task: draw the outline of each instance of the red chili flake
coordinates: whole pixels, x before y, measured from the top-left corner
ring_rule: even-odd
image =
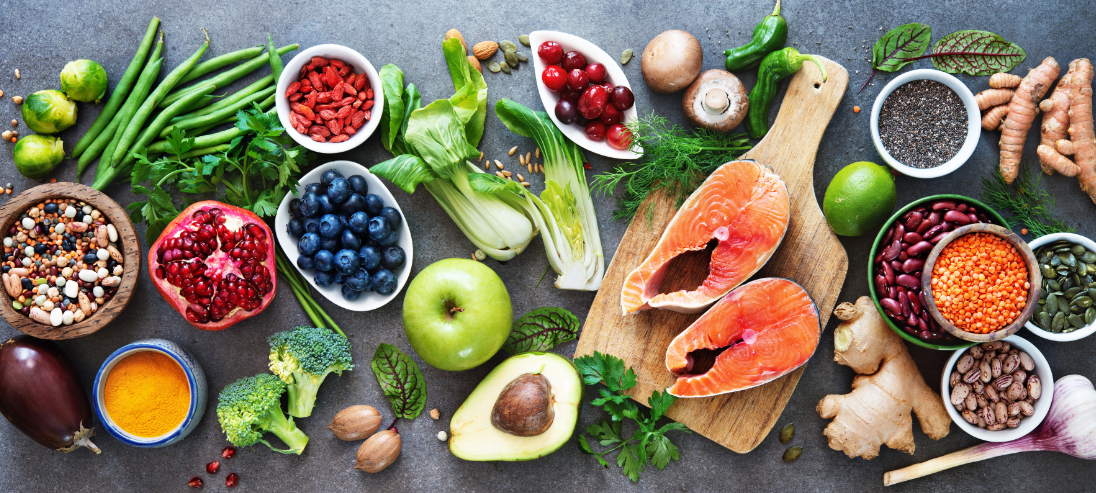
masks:
[[[223,448],[221,454],[222,458],[227,459],[234,457],[236,453],[236,448],[229,446]]]
[[[206,471],[210,474],[214,474],[218,472],[220,468],[220,461],[212,461],[206,465]]]
[[[204,487],[204,482],[200,477],[195,476],[190,479],[187,484],[192,488],[200,489]]]
[[[592,167],[588,162],[584,162],[583,165],[584,169],[590,170]]]
[[[231,488],[237,486],[239,480],[239,476],[234,472],[227,475],[225,482],[226,487]]]

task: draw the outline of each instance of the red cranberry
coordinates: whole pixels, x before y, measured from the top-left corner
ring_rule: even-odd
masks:
[[[613,106],[607,104],[598,119],[600,121],[608,127],[621,122],[621,112]]]
[[[614,149],[623,150],[627,149],[631,146],[632,140],[632,135],[625,125],[618,123],[609,127],[606,132],[606,140],[608,145]]]
[[[560,123],[565,124],[570,124],[574,122],[575,118],[578,113],[575,104],[565,99],[561,99],[555,107],[555,114]]]
[[[567,80],[567,76],[561,67],[557,65],[548,65],[542,73],[542,80],[546,87],[555,92],[561,92],[566,86]]]
[[[607,72],[605,66],[599,63],[592,63],[586,67],[586,71],[591,81],[598,84],[602,83],[607,78]]]
[[[588,66],[586,59],[582,54],[575,51],[572,51],[565,54],[562,63],[562,67],[569,72],[575,69],[584,69]]]
[[[190,479],[187,484],[192,488],[200,489],[204,487],[204,482],[200,477],[195,476]]]
[[[585,128],[585,134],[590,140],[597,141],[602,141],[605,137],[606,128],[604,124],[598,121],[590,121]]]
[[[611,98],[613,106],[622,112],[634,106],[634,96],[628,87],[622,86],[618,86],[613,89]]]
[[[588,85],[589,83],[589,78],[585,71],[578,69],[573,69],[567,75],[567,88],[572,91],[582,92]]]
[[[225,481],[225,487],[232,488],[238,485],[239,478],[237,474],[233,472],[227,475]]]
[[[564,54],[562,46],[557,41],[546,41],[539,46],[538,51],[539,56],[546,64],[558,64],[563,60]]]
[[[577,104],[578,101],[582,94],[582,91],[571,91],[565,89],[561,94],[561,99],[569,101],[573,104]]]
[[[578,110],[586,119],[594,119],[600,116],[608,102],[608,94],[602,86],[597,85],[587,88],[578,101]]]
[[[206,471],[210,474],[214,474],[218,472],[220,468],[220,461],[212,461],[206,465]]]

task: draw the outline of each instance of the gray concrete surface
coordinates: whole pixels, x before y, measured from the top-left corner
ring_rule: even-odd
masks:
[[[426,408],[440,408],[443,418],[436,422],[425,416],[398,423],[404,442],[401,458],[380,474],[369,475],[352,469],[357,444],[338,441],[324,428],[336,411],[353,404],[370,404],[391,415],[367,363],[379,342],[389,342],[411,352],[399,322],[402,297],[374,313],[351,313],[324,302],[325,308],[351,335],[359,368],[324,385],[313,416],[298,423],[312,438],[303,456],[282,456],[258,446],[242,450],[213,477],[203,471],[226,443],[214,416],[215,392],[238,377],[266,371],[265,336],[308,320],[288,290],[282,289],[266,312],[219,334],[195,331],[163,301],[144,276],[129,307],[115,322],[95,335],[62,343],[89,387],[102,360],[120,345],[142,338],[161,337],[180,342],[197,356],[210,379],[211,402],[196,432],[177,445],[151,450],[128,447],[100,432],[101,457],[84,450],[65,455],[42,448],[5,423],[0,426],[0,491],[185,491],[188,477],[203,476],[208,490],[221,491],[228,471],[240,474],[239,491],[864,491],[881,489],[882,473],[978,443],[955,426],[943,440],[931,441],[916,427],[917,452],[912,456],[886,449],[876,460],[851,459],[827,447],[815,405],[826,393],[847,393],[853,372],[832,362],[832,322],[778,425],[795,422],[802,458],[785,465],[774,432],[751,454],[737,455],[698,435],[675,434],[682,456],[663,471],[649,470],[633,485],[616,468],[602,469],[571,442],[550,457],[523,463],[471,463],[453,457],[435,436],[474,386],[502,357],[470,371],[453,373],[422,366],[430,389]],[[722,49],[745,42],[756,22],[773,8],[770,0],[725,2],[685,1],[430,2],[264,1],[38,2],[6,1],[0,19],[0,88],[7,97],[58,86],[58,73],[69,60],[89,57],[104,64],[114,83],[124,70],[151,16],[161,16],[166,37],[165,67],[174,67],[199,45],[205,27],[213,40],[208,57],[263,42],[269,30],[278,44],[343,43],[361,52],[377,66],[397,63],[430,101],[452,94],[439,44],[445,30],[458,27],[469,41],[511,39],[535,29],[556,29],[582,36],[614,55],[629,47],[639,53],[651,37],[666,29],[685,29],[697,35],[705,49],[704,68],[722,68]],[[785,1],[784,13],[790,25],[789,45],[836,60],[849,70],[851,85],[819,149],[814,177],[819,198],[831,176],[848,163],[860,160],[882,162],[869,141],[868,114],[876,93],[894,75],[882,74],[861,95],[855,92],[870,70],[864,56],[881,33],[900,24],[922,20],[933,27],[933,40],[960,29],[988,29],[1020,44],[1028,53],[1020,74],[1048,55],[1064,63],[1078,57],[1096,55],[1090,29],[1096,20],[1092,2],[908,2],[904,1]],[[896,491],[989,491],[1006,485],[1021,491],[1079,491],[1096,489],[1096,469],[1088,462],[1055,453],[1028,453],[970,465],[892,488]],[[442,257],[467,257],[474,249],[430,196],[421,191],[411,196],[392,188],[408,217],[415,244],[414,273]],[[489,262],[509,286],[516,315],[540,306],[563,306],[584,318],[594,294],[559,291],[546,282],[534,288],[546,264],[538,239],[525,254],[505,265]],[[925,195],[947,192],[976,195],[996,165],[997,133],[986,133],[969,163],[949,176],[929,181],[898,177],[898,206]],[[1050,343],[1021,332],[1044,352],[1057,376],[1077,373],[1096,379],[1096,337],[1072,343]],[[1058,215],[1084,235],[1095,235],[1094,206],[1071,179],[1054,177],[1043,182],[1058,199]],[[539,108],[531,69],[524,65],[511,76],[487,73],[490,105],[503,96]],[[624,68],[635,90],[638,107],[683,123],[678,95],[661,95],[645,90],[636,60]],[[841,300],[867,295],[866,267],[870,237],[842,239],[851,261]],[[508,132],[491,113],[481,150],[498,157],[512,146],[531,151],[531,142]],[[627,225],[610,219],[614,198],[596,197],[606,258],[612,255]],[[936,384],[948,353],[910,348],[928,382]],[[0,183],[12,182],[18,192],[36,185],[18,174],[10,159],[10,144],[0,144]],[[375,138],[340,157],[371,165],[389,157]],[[91,123],[99,108],[81,103],[79,125],[60,134],[70,147]],[[75,162],[67,160],[53,176],[62,181],[76,180]],[[19,108],[7,99],[0,103],[0,122],[19,117]],[[584,405],[579,429],[605,417],[599,410]],[[117,185],[108,191],[123,206],[133,200],[128,185]],[[975,92],[986,86],[986,78],[960,76]],[[590,155],[595,174],[615,163]],[[1029,136],[1026,159],[1034,163],[1035,133]],[[4,323],[0,337],[16,334]],[[570,355],[575,342],[556,349]],[[748,87],[756,78],[740,73]]]

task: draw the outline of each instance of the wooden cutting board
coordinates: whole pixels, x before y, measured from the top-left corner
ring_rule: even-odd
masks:
[[[791,202],[790,226],[778,250],[756,277],[782,277],[792,279],[804,287],[816,302],[823,328],[835,306],[849,265],[845,250],[825,221],[813,188],[813,166],[820,140],[846,89],[849,74],[839,63],[824,61],[829,78],[824,83],[816,66],[808,62],[791,80],[774,125],[763,140],[743,156],[769,166],[786,182]],[[620,357],[637,372],[638,382],[631,395],[643,405],[652,391],[666,389],[675,380],[664,364],[665,352],[671,340],[700,316],[653,309],[624,317],[619,299],[624,278],[647,257],[676,211],[673,202],[660,194],[647,198],[654,211],[653,222],[633,220],[616,251],[584,325],[575,356],[591,354],[594,350]],[[804,371],[803,367],[760,387],[716,397],[679,399],[668,412],[670,418],[740,454],[754,449],[774,426]],[[676,257],[662,286],[662,292],[696,288],[708,274],[709,253],[699,252]]]

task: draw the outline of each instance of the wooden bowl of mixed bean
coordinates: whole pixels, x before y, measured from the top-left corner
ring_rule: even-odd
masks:
[[[1039,266],[1032,251],[1020,237],[1007,228],[991,224],[975,223],[955,229],[935,245],[926,262],[921,280],[926,303],[929,312],[938,324],[954,337],[973,342],[987,342],[998,341],[1012,335],[1030,319],[1038,306],[1042,278]]]
[[[1096,332],[1096,247],[1096,242],[1082,236],[1070,233],[1059,233],[1044,236],[1032,241],[1029,245],[1033,250],[1043,277],[1039,306],[1026,326],[1031,332],[1046,339],[1063,342],[1081,339]]]
[[[7,322],[25,334],[44,339],[70,339],[94,333],[111,321],[123,310],[129,301],[140,270],[141,254],[134,228],[124,210],[106,195],[92,188],[76,183],[51,183],[32,188],[14,197],[0,208],[0,229],[3,233],[4,252],[0,262],[4,287],[0,290],[5,298],[0,304],[0,311]]]

